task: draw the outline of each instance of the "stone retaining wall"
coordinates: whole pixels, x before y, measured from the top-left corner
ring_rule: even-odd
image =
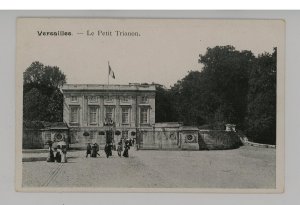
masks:
[[[219,130],[200,130],[199,133],[199,146],[200,150],[215,150],[234,149],[239,147],[243,144],[242,143],[237,133],[235,132],[221,131],[223,130],[217,131]]]
[[[191,129],[185,128],[187,129],[175,130],[167,130],[143,131],[138,133],[139,139],[139,149],[166,150],[215,150],[234,149],[240,147],[242,144],[240,138],[236,132],[221,131],[207,130],[201,130]]]

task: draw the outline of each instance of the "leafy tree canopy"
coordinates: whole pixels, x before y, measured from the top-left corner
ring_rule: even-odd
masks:
[[[272,54],[266,53],[259,55],[257,59],[256,64],[254,68],[250,73],[249,86],[249,90],[247,98],[247,105],[246,128],[247,134],[250,139],[258,142],[276,144],[276,74],[277,50],[275,47]]]
[[[41,90],[47,91],[51,91],[53,89],[61,87],[62,85],[66,83],[66,78],[65,74],[62,71],[61,72],[57,66],[45,66],[41,63],[37,61],[35,61],[29,66],[23,74],[25,92],[26,92],[32,88],[35,87]]]
[[[24,79],[23,88],[23,119],[29,121],[50,121],[48,122],[62,121],[63,111],[63,96],[59,89],[62,85],[66,83],[66,77],[64,73],[56,66],[44,66],[41,62],[36,61],[31,64],[26,70],[23,75]]]

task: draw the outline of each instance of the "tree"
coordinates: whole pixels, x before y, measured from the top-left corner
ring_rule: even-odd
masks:
[[[46,119],[47,117],[47,113],[45,107],[47,107],[48,101],[48,100],[47,96],[43,95],[37,88],[33,88],[28,91],[29,92],[24,93],[23,100],[23,120],[26,121],[42,121]]]
[[[155,121],[158,122],[170,122],[177,121],[177,118],[176,113],[173,106],[174,106],[172,102],[173,102],[173,98],[169,90],[165,88],[161,85],[156,84],[156,91],[155,110]]]
[[[205,100],[208,107],[206,114],[211,117],[210,121],[222,121],[226,123],[232,123],[237,124],[241,129],[246,114],[247,106],[248,80],[250,69],[251,71],[255,57],[251,51],[238,51],[232,46],[217,46],[213,48],[208,48],[206,53],[204,55],[200,55],[199,62],[203,64],[202,78],[203,92],[202,98]]]
[[[59,89],[62,85],[66,83],[66,77],[64,73],[60,71],[58,67],[54,66],[44,66],[41,62],[36,61],[31,64],[26,70],[23,75],[24,79],[23,88],[23,119],[30,121],[50,121],[48,122],[62,121],[63,105],[63,96]]]
[[[181,80],[176,83],[171,89],[171,97],[172,95],[174,105],[173,106],[179,121],[183,122],[184,125],[200,125],[204,123],[203,113],[203,109],[201,109],[202,94],[201,83],[201,73],[198,71],[190,71],[187,76],[186,76]]]
[[[35,87],[44,92],[49,92],[48,94],[52,93],[54,88],[55,89],[61,87],[62,85],[66,83],[66,77],[64,73],[60,71],[58,67],[56,66],[45,66],[41,63],[37,61],[35,61],[29,66],[23,74],[24,83],[23,84],[24,88],[24,92],[28,92],[31,88]]]
[[[275,47],[272,54],[266,53],[259,55],[256,61],[255,67],[253,69],[250,74],[248,99],[247,115],[246,119],[247,133],[251,140],[258,142],[276,144],[276,72],[277,54],[277,50]]]

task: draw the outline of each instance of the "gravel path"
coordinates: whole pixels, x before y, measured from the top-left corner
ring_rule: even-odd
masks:
[[[215,188],[275,188],[275,149],[244,146],[238,149],[233,150],[215,151],[157,151],[147,150],[137,151],[130,149],[130,158],[119,158],[116,152],[113,152],[113,157],[107,159],[104,155],[103,151],[100,152],[101,157],[95,158],[85,158],[85,151],[74,151],[68,152],[68,163],[64,164],[54,163],[48,163],[44,161],[23,162],[23,186],[34,187],[104,187],[153,188]],[[47,153],[24,153],[23,158],[35,156],[38,160],[46,157]]]

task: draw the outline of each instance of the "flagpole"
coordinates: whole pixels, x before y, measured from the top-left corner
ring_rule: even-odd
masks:
[[[109,84],[109,73],[110,75],[109,70],[110,66],[109,65],[109,60],[108,63],[108,86]]]

